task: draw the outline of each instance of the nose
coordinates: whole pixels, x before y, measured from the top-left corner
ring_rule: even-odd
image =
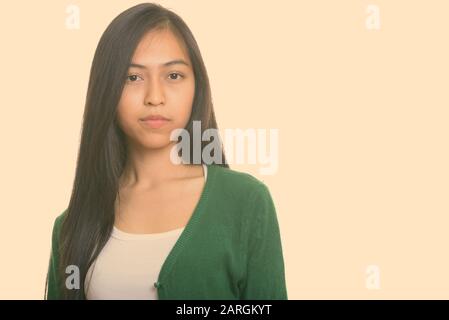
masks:
[[[154,105],[154,106],[165,103],[165,98],[163,90],[163,86],[161,85],[159,80],[153,78],[150,82],[148,86],[145,98],[144,104],[147,105]]]

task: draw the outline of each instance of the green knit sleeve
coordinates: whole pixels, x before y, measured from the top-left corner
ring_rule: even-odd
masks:
[[[59,289],[58,265],[59,257],[59,234],[62,217],[62,214],[56,218],[53,226],[52,235],[52,242],[50,260],[48,270],[47,279],[48,279],[46,300],[54,300],[61,299]]]
[[[288,300],[286,286],[283,255],[279,226],[277,218],[275,206],[269,191],[265,184],[261,183],[254,190],[251,197],[248,198],[250,211],[247,216],[245,238],[247,243],[246,250],[246,277],[241,292],[242,300],[254,299],[279,300]]]

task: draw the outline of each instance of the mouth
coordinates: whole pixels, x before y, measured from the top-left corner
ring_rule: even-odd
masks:
[[[168,119],[167,118],[160,115],[151,115],[149,116],[148,116],[144,118],[140,119],[140,120],[144,121],[153,120],[170,120]]]
[[[150,128],[157,129],[162,127],[167,124],[170,120],[164,117],[158,116],[150,116],[152,117],[147,117],[143,119],[140,119],[140,122],[145,126]]]

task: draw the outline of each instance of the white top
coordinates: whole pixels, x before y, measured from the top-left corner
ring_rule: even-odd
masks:
[[[139,299],[154,300],[158,299],[157,294],[157,289],[154,285],[158,278],[159,272],[169,253],[175,244],[185,227],[180,228],[166,232],[146,234],[134,234],[125,232],[118,229],[114,226],[111,236],[97,258],[88,270],[85,283],[86,299],[90,300],[101,299],[115,299],[119,300],[132,299]],[[203,164],[204,176],[206,180],[207,177],[207,166]]]

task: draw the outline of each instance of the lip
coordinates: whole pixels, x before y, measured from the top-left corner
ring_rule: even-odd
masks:
[[[161,117],[153,117],[155,118],[150,118],[147,120],[140,120],[145,126],[156,129],[161,127],[167,124],[169,121],[168,119]]]
[[[141,120],[145,121],[150,120],[170,120],[160,115],[151,115],[146,117],[141,119]]]

